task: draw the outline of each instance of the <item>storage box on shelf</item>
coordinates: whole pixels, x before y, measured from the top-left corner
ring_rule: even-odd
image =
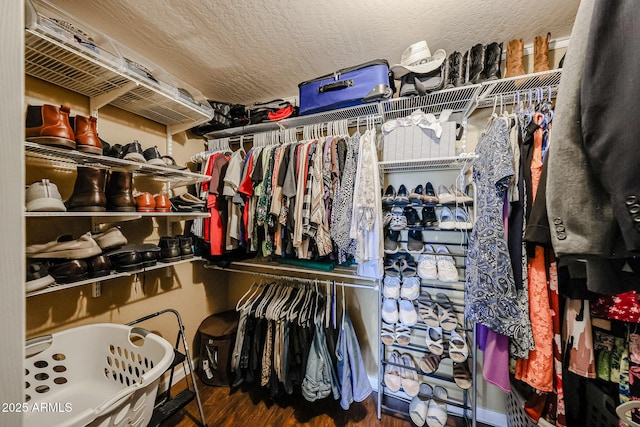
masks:
[[[210,120],[214,111],[201,93],[189,85],[170,75],[159,66],[69,14],[44,0],[26,0],[25,73],[89,97],[92,111],[109,104],[157,122],[167,125],[167,131],[171,135]]]

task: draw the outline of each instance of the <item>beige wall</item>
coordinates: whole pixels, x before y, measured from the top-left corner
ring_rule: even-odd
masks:
[[[96,299],[91,296],[91,285],[26,298],[26,334],[28,338],[88,323],[105,322],[125,323],[166,308],[173,308],[179,311],[184,321],[189,345],[194,349],[193,338],[201,321],[210,314],[226,310],[228,301],[226,276],[215,271],[205,270],[200,261],[152,271],[142,275],[102,281],[102,295]],[[99,110],[98,129],[100,137],[112,144],[126,144],[137,138],[145,149],[156,144],[162,154],[166,154],[166,135],[164,126],[113,107],[107,106]],[[90,218],[56,219],[28,218],[26,224],[26,244],[47,242],[63,234],[71,234],[75,237],[92,229]],[[88,98],[27,76],[26,81],[26,101],[34,105],[45,103],[70,105],[72,114],[89,115]],[[160,236],[167,234],[168,226],[164,219],[145,218],[120,223],[123,232],[132,243],[157,242]],[[27,164],[25,185],[43,178],[49,178],[58,185],[64,200],[71,195],[76,175],[75,171],[48,167],[37,167]],[[189,140],[184,132],[173,137],[173,156],[180,165],[186,163],[193,153],[203,150],[202,140]],[[175,318],[166,315],[143,325],[159,333],[173,343],[177,333]],[[141,179],[133,181],[136,189],[156,193],[162,189],[162,185],[154,181]],[[181,234],[184,222],[171,225],[171,234]]]

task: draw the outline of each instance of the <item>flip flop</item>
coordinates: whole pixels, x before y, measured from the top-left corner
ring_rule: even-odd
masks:
[[[422,372],[429,374],[435,372],[439,367],[442,358],[441,355],[437,355],[430,352],[426,352],[419,361],[419,366]]]
[[[453,362],[453,370],[454,380],[457,385],[462,389],[467,389],[471,388],[472,384],[472,375],[470,370],[467,363],[469,362],[465,361],[461,363]]]
[[[381,333],[381,340],[384,344],[389,346],[393,345],[396,339],[396,333],[395,324],[391,323],[382,322]]]
[[[395,365],[400,365],[400,355],[397,351],[393,351],[390,356],[388,362],[385,367],[384,380],[385,386],[390,390],[397,393],[400,389],[402,382],[402,378],[400,375],[400,368]]]
[[[451,359],[455,362],[461,363],[467,360],[468,356],[469,350],[464,332],[460,335],[455,329],[451,331],[451,336],[449,342],[449,355]]]
[[[447,405],[446,401],[448,397],[447,390],[440,386],[435,386],[433,394],[434,398],[429,402],[429,406],[427,412],[427,425],[430,427],[444,427],[447,423],[448,416],[447,411]]]
[[[412,333],[411,329],[405,325],[399,324],[395,330],[395,338],[398,344],[402,346],[406,346],[410,344]]]
[[[458,322],[457,317],[453,309],[453,305],[449,299],[446,295],[442,293],[438,293],[436,296],[436,302],[439,307],[438,310],[438,319],[440,325],[444,331],[452,331],[458,327]]]
[[[414,396],[410,403],[409,408],[409,414],[411,419],[413,423],[419,427],[423,426],[425,423],[428,409],[429,399],[426,399],[419,394]]]

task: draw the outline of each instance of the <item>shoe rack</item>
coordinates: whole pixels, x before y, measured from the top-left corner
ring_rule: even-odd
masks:
[[[410,342],[401,344],[395,339],[392,345],[386,345],[379,336],[379,389],[378,410],[410,419],[409,406],[414,397],[406,393],[403,386],[398,392],[393,392],[385,382],[385,372],[396,369],[410,376],[417,374],[419,384],[428,384],[427,389],[435,390],[436,386],[444,388],[447,392],[446,399],[425,398],[447,406],[447,414],[464,418],[469,426],[476,426],[476,407],[477,397],[476,374],[476,343],[474,325],[464,319],[465,276],[464,272],[469,230],[445,230],[438,227],[409,226],[400,232],[399,251],[407,251],[408,230],[421,230],[423,242],[435,248],[439,246],[446,247],[454,261],[458,274],[458,280],[454,282],[420,278],[420,294],[417,299],[412,301],[418,320],[414,326],[408,326],[411,334]],[[454,314],[458,320],[457,332],[465,332],[468,348],[468,357],[466,361],[471,372],[471,388],[464,390],[454,382],[453,363],[447,354],[452,332],[443,331],[444,352],[438,367],[433,373],[427,373],[422,370],[419,362],[423,355],[429,354],[427,343],[428,326],[420,316],[419,305],[433,303],[438,293],[445,294],[451,302]],[[471,155],[446,158],[380,162],[379,166],[384,177],[384,188],[391,184],[397,190],[402,183],[409,191],[420,184],[424,186],[426,182],[431,182],[437,190],[439,184],[450,185],[460,181],[462,176],[470,169],[476,157]],[[411,354],[416,366],[407,368],[405,363],[399,362],[392,356],[394,352]],[[422,206],[434,207],[439,212],[445,205],[426,203],[419,206],[409,205],[420,212]],[[475,217],[473,213],[474,202],[464,204],[474,221]],[[379,295],[381,307],[385,300],[383,283]],[[412,251],[412,255],[417,267],[420,254]],[[383,332],[383,321],[381,317],[379,331]],[[393,254],[385,254],[385,260]],[[454,205],[447,205],[452,209]]]

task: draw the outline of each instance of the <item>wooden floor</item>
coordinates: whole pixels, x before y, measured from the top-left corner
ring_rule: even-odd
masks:
[[[339,403],[331,398],[315,402],[308,402],[299,394],[272,399],[265,388],[253,387],[231,391],[229,387],[209,387],[197,381],[206,421],[209,427],[291,427],[298,426],[321,427],[335,426],[339,427],[354,426],[407,427],[415,425],[407,419],[397,418],[383,413],[380,421],[376,417],[376,394],[374,393],[362,403],[353,403],[347,412],[340,407]],[[167,420],[163,425],[167,427],[191,427],[200,425],[200,417],[195,399],[179,413]],[[461,426],[465,424],[462,420],[449,417],[448,426]],[[184,379],[181,384],[175,386],[174,390],[179,391],[184,385]]]

